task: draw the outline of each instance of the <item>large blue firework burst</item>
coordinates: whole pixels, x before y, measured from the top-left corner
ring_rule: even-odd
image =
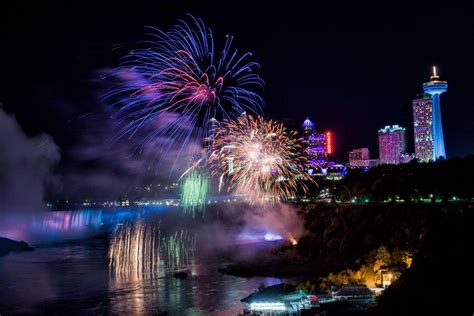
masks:
[[[242,53],[232,48],[233,36],[227,36],[222,50],[217,51],[211,29],[205,26],[202,20],[189,15],[187,20],[181,20],[167,32],[151,27],[147,35],[148,40],[141,43],[141,47],[130,52],[123,60],[120,66],[113,70],[110,74],[114,79],[112,87],[103,97],[114,111],[112,115],[116,128],[116,139],[140,135],[139,145],[156,141],[158,151],[165,155],[170,149],[182,151],[194,136],[200,142],[212,132],[214,123],[225,119],[230,120],[246,113],[258,115],[262,112],[263,100],[261,93],[265,83],[255,71],[259,68],[259,64],[252,60],[250,52]]]

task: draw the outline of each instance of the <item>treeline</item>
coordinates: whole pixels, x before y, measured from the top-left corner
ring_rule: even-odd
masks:
[[[470,287],[473,281],[471,269],[474,264],[472,257],[474,225],[472,203],[381,203],[371,203],[364,205],[319,203],[317,204],[304,204],[300,210],[304,219],[305,233],[299,238],[297,246],[286,245],[262,252],[252,260],[245,260],[229,266],[221,272],[242,276],[297,276],[306,279],[299,286],[316,293],[327,291],[330,285],[363,284],[383,267],[402,272],[400,278],[396,280],[382,296],[376,308],[367,312],[367,315],[436,315],[441,311],[446,315],[458,315],[457,310],[469,311],[470,316],[474,310],[469,304],[471,291],[465,291],[464,287]],[[406,262],[405,267],[395,265]]]
[[[428,163],[421,163],[414,161],[406,164],[392,165],[382,165],[371,169],[365,172],[359,169],[350,169],[346,177],[337,183],[330,185],[326,183],[322,186],[330,187],[333,195],[340,200],[362,203],[366,202],[403,201],[409,203],[428,199],[432,202],[444,202],[474,199],[474,155],[470,155],[464,158],[455,158]]]
[[[304,214],[305,232],[298,242],[298,253],[305,258],[305,268],[308,274],[317,277],[324,276],[330,273],[337,273],[345,269],[359,269],[370,253],[375,250],[384,247],[391,252],[397,249],[415,254],[429,226],[441,220],[446,210],[439,205],[425,204],[370,204],[366,205],[332,204],[319,203],[307,206]],[[456,212],[455,205],[450,205],[451,212]]]
[[[372,287],[376,286],[380,287],[384,285],[381,277],[383,272],[390,273],[391,277],[397,277],[408,269],[412,262],[413,256],[410,252],[396,248],[390,252],[383,246],[372,251],[357,262],[362,263],[358,268],[349,269],[345,269],[336,273],[330,273],[329,275],[319,278],[314,284],[309,281],[303,284],[303,289],[318,293],[328,292],[332,289],[350,285]]]
[[[474,238],[474,207],[470,203],[422,204],[383,204],[353,205],[335,205],[323,204],[308,206],[305,215],[305,235],[299,240],[298,253],[305,258],[305,269],[314,272],[314,277],[302,284],[303,287],[318,292],[332,285],[355,284],[364,284],[371,272],[375,272],[383,266],[393,268],[395,263],[407,261],[402,257],[407,253],[411,259],[405,267],[394,267],[403,274],[384,293],[375,309],[368,312],[369,315],[471,315],[474,309],[470,303],[471,288],[474,275],[470,272],[474,263],[471,255]]]
[[[431,224],[426,233],[409,269],[383,293],[376,308],[367,315],[473,315],[474,307],[472,303],[472,286],[474,277],[471,272],[474,262],[471,252],[474,247],[474,223],[473,208],[466,205],[462,209],[458,208],[458,212],[445,212],[441,219]]]
[[[389,252],[402,251],[415,255],[429,227],[442,220],[449,213],[456,213],[460,210],[464,211],[466,204],[413,204],[398,203],[358,205],[330,203],[302,204],[300,210],[304,220],[304,234],[300,237],[296,246],[286,245],[264,252],[260,252],[256,260],[243,260],[222,271],[227,273],[242,276],[264,275],[281,276],[304,276],[315,282],[321,277],[340,272],[347,269],[358,270],[371,259],[370,254],[374,251],[383,247]]]

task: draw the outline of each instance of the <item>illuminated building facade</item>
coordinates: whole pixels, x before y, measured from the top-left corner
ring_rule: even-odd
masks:
[[[347,170],[345,166],[340,164],[335,164],[327,168],[325,178],[326,180],[337,181],[342,180],[345,175],[347,174]]]
[[[363,148],[359,149],[355,149],[350,152],[349,153],[349,161],[364,160],[370,159],[369,158],[369,152],[368,148]]]
[[[355,149],[349,152],[349,166],[355,168],[368,168],[377,166],[379,161],[376,159],[370,159],[370,155],[369,150],[368,148],[362,148],[360,149]]]
[[[397,164],[402,163],[402,156],[406,151],[406,135],[405,128],[401,127],[397,125],[387,126],[383,128],[378,131],[379,148],[379,152],[380,164]]]
[[[303,134],[305,139],[311,135],[314,131],[314,123],[307,117],[303,123],[302,127],[303,129]]]
[[[442,124],[442,120],[440,102],[440,98],[441,94],[447,91],[448,85],[446,81],[440,81],[436,71],[436,67],[433,67],[433,73],[430,81],[423,84],[423,89],[425,94],[431,95],[432,105],[432,159],[436,160],[442,157],[446,158],[444,139]]]
[[[414,130],[415,148],[415,158],[423,162],[428,162],[433,159],[433,146],[432,107],[432,101],[431,97],[425,97],[420,99],[416,99],[412,101],[413,109]]]
[[[308,162],[311,166],[316,167],[324,166],[327,162],[326,141],[325,134],[321,132],[315,132],[308,137],[308,149],[307,147]]]
[[[317,296],[309,294],[301,290],[297,290],[295,285],[283,284],[278,284],[261,289],[260,291],[251,294],[240,301],[245,305],[244,315],[288,315],[301,314],[301,310],[309,310],[313,307],[319,307],[319,299]]]
[[[304,142],[304,154],[307,158],[307,170],[315,170],[320,169],[326,165],[328,160],[328,155],[333,154],[333,134],[329,131],[323,132],[315,131],[315,127],[314,123],[309,120],[307,117],[302,126],[303,130]]]

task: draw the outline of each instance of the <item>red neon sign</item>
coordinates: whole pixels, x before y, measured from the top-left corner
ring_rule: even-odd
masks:
[[[329,156],[330,153],[331,155],[333,151],[332,140],[332,133],[328,131],[328,132],[325,133],[326,137],[326,151]]]

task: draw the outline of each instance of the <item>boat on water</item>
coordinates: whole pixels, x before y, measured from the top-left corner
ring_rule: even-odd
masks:
[[[189,269],[185,268],[187,269],[179,269],[172,272],[172,276],[175,278],[187,278],[187,277],[189,273]]]

